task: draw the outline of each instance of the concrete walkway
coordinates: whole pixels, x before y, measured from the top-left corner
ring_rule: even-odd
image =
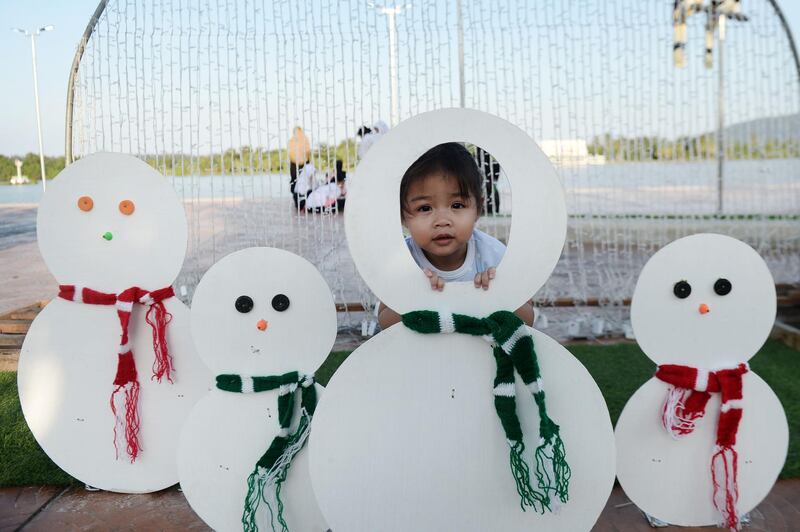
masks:
[[[24,488],[0,488],[0,532],[23,530],[32,532],[37,531],[135,530],[152,531],[210,530],[193,512],[180,491],[174,487],[160,492],[142,495],[129,495],[106,492],[88,492],[83,488],[28,487]],[[800,479],[778,481],[769,495],[750,515],[751,521],[744,531],[787,532],[800,532]],[[628,499],[619,487],[615,487],[605,509],[592,532],[649,532],[653,530],[640,512]],[[667,532],[690,531],[721,531],[717,528],[694,528],[667,527],[658,529]]]

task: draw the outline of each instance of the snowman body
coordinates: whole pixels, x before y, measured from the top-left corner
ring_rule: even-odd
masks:
[[[644,267],[635,290],[632,305],[632,324],[642,351],[658,364],[678,364],[713,371],[744,363],[756,353],[769,334],[775,314],[775,285],[763,260],[746,244],[722,235],[701,234],[681,239],[662,248]],[[618,478],[627,495],[643,511],[663,521],[682,526],[702,526],[718,524],[724,520],[713,499],[714,487],[711,472],[721,406],[720,394],[712,393],[703,417],[696,420],[694,431],[675,440],[662,424],[662,413],[671,385],[654,377],[647,382],[629,399],[616,426]],[[782,468],[788,448],[788,426],[781,403],[768,385],[752,369],[742,376],[742,417],[737,430],[735,448],[738,455],[738,515],[747,513],[766,497]],[[719,280],[727,281],[731,290],[719,290]],[[687,283],[690,288],[676,288],[676,283]]]
[[[481,339],[462,335],[419,335],[397,324],[377,335],[354,351],[333,377],[316,417],[311,447],[314,485],[322,511],[334,530],[490,530],[521,531],[539,527],[543,530],[590,530],[603,508],[614,479],[613,434],[608,413],[600,391],[585,368],[559,343],[538,331],[533,331],[536,351],[545,382],[549,415],[559,421],[572,475],[569,501],[554,512],[521,511],[513,477],[508,466],[508,446],[493,404],[491,391],[495,365],[490,346]],[[534,465],[533,451],[537,445],[539,415],[529,391],[517,376],[517,411],[525,436],[525,460]]]
[[[199,355],[215,374],[235,374],[245,376],[279,375],[292,371],[312,374],[325,359],[336,336],[336,318],[333,300],[325,281],[310,263],[286,251],[270,248],[251,248],[231,254],[212,266],[198,285],[192,305],[192,330]],[[234,393],[213,388],[196,404],[182,430],[178,452],[178,466],[183,492],[195,512],[216,531],[241,530],[244,503],[248,489],[248,479],[256,463],[279,432],[278,411],[278,390],[249,393]],[[324,532],[328,527],[315,501],[308,472],[307,448],[303,448],[293,459],[281,491],[285,520],[290,530]],[[263,505],[255,516],[258,530],[271,530],[270,509]],[[295,432],[300,415],[299,396],[294,405],[295,416],[289,432]],[[278,310],[272,303],[280,295],[285,297],[289,307]],[[250,298],[251,305],[248,310],[236,304],[243,297]]]
[[[195,402],[208,387],[207,371],[196,357],[189,332],[188,309],[175,296],[164,300],[163,305],[171,317],[165,335],[174,370],[169,374],[173,382],[151,378],[155,359],[152,328],[146,323],[147,305],[133,304],[129,332],[139,383],[139,454],[133,462],[125,449],[124,427],[116,426],[110,403],[120,347],[121,326],[115,306],[77,303],[56,297],[34,320],[21,351],[18,373],[19,398],[27,422],[38,443],[58,466],[81,481],[104,490],[138,493],[156,491],[177,483],[175,452],[179,428]],[[151,290],[169,286],[181,266],[186,247],[186,224],[181,205],[168,183],[153,169],[133,157],[116,154],[94,154],[68,167],[54,180],[39,207],[37,228],[40,250],[49,268],[60,283],[82,286],[114,295],[134,285]],[[123,209],[123,200],[131,203]]]
[[[608,412],[598,388],[583,366],[552,338],[533,330],[533,341],[540,366],[549,415],[559,424],[572,474],[568,502],[561,504],[552,495],[552,512],[523,511],[509,464],[509,447],[494,406],[493,387],[496,369],[492,348],[483,338],[461,334],[419,334],[397,323],[356,349],[333,376],[317,413],[310,443],[310,471],[317,500],[332,529],[353,531],[524,530],[589,530],[602,510],[614,481],[614,441]],[[545,157],[527,135],[500,119],[476,111],[446,110],[421,115],[396,126],[362,161],[351,184],[345,222],[351,254],[365,282],[386,305],[401,313],[417,310],[433,310],[484,317],[498,309],[517,309],[549,276],[563,246],[566,218],[562,187]],[[399,185],[404,169],[429,148],[446,141],[467,141],[486,149],[504,166],[516,197],[525,198],[529,204],[515,211],[508,247],[489,291],[476,290],[471,283],[449,283],[442,292],[433,291],[403,242],[399,216]],[[524,460],[535,470],[534,451],[538,445],[539,415],[530,391],[516,376],[516,410],[524,436]]]
[[[214,389],[198,402],[188,418],[182,432],[179,455],[180,480],[184,494],[197,514],[215,530],[224,531],[241,530],[243,505],[247,491],[247,480],[258,458],[278,433],[277,412],[277,391],[254,394],[234,394]],[[287,522],[291,530],[324,532],[328,528],[313,496],[308,471],[308,454],[305,448],[294,459],[281,492],[284,503]],[[269,511],[265,509],[257,515],[258,530],[271,530]]]

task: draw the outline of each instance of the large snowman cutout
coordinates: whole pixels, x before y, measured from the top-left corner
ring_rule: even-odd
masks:
[[[513,475],[509,469],[509,448],[494,405],[493,382],[496,372],[492,349],[482,338],[460,334],[418,334],[399,323],[378,334],[354,351],[332,378],[316,416],[310,443],[310,467],[314,492],[332,530],[362,531],[523,530],[577,531],[590,529],[603,509],[614,480],[614,441],[609,415],[600,391],[587,371],[567,350],[543,333],[532,331],[547,398],[547,411],[560,427],[571,472],[568,503],[558,506],[553,497],[551,512],[523,511]],[[473,110],[451,109],[425,113],[401,123],[372,148],[352,178],[345,221],[350,251],[361,275],[380,300],[401,314],[416,310],[432,310],[483,317],[501,309],[517,309],[547,280],[559,257],[566,233],[566,212],[562,187],[549,161],[533,141],[518,128],[494,116]],[[409,253],[401,232],[399,193],[401,178],[406,169],[429,148],[450,141],[471,143],[487,150],[503,165],[513,190],[513,222],[507,249],[489,291],[476,290],[471,283],[449,283],[442,292],[432,291],[428,281]],[[524,458],[534,471],[533,451],[538,443],[539,416],[531,393],[516,376],[516,408],[525,439]]]
[[[197,514],[215,530],[281,530],[284,522],[290,530],[320,532],[328,529],[314,498],[309,478],[307,455],[301,438],[294,443],[296,454],[291,460],[285,480],[279,488],[283,507],[283,517],[278,515],[275,485],[266,481],[268,470],[256,471],[256,465],[281,434],[290,438],[297,433],[309,391],[317,391],[316,385],[308,379],[326,358],[336,337],[337,325],[334,302],[328,286],[318,271],[308,261],[289,252],[273,248],[250,248],[230,254],[210,268],[197,287],[192,304],[192,330],[200,358],[212,369],[223,388],[214,389],[198,402],[188,419],[181,434],[178,459],[181,486],[188,501]],[[294,398],[290,421],[280,418],[279,402]],[[298,373],[279,387],[269,384],[269,378],[289,374]]]
[[[788,449],[788,428],[784,411],[776,395],[758,375],[747,369],[747,361],[759,350],[771,331],[776,313],[775,284],[763,259],[745,243],[719,234],[699,234],[677,240],[660,249],[644,266],[633,294],[631,318],[636,337],[644,353],[659,366],[658,374],[643,385],[627,403],[616,426],[618,478],[627,495],[643,511],[663,521],[682,526],[724,525],[736,529],[739,517],[751,510],[767,495],[782,468]]]
[[[37,237],[43,259],[60,285],[59,297],[54,298],[35,319],[23,343],[18,370],[19,395],[25,419],[39,444],[58,466],[84,483],[103,489],[122,492],[151,492],[177,483],[175,453],[180,426],[196,401],[207,388],[207,372],[195,355],[189,329],[189,310],[172,294],[171,285],[182,266],[187,242],[187,226],[182,205],[167,180],[144,162],[126,154],[98,153],[69,165],[54,179],[40,203],[37,218]]]

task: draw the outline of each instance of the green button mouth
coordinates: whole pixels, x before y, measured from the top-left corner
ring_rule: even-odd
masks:
[[[108,241],[111,241],[113,238],[113,236],[111,232],[107,232],[102,235],[102,238]]]

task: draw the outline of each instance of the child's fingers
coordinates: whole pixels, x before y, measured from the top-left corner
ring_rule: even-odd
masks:
[[[484,290],[488,290],[491,281],[494,277],[494,269],[490,268],[489,270],[476,274],[475,278],[474,283],[475,288],[483,288]]]

